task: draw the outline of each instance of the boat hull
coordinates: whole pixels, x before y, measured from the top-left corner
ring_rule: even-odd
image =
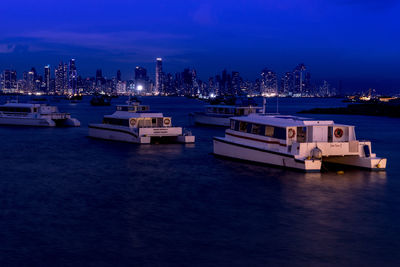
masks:
[[[302,160],[296,159],[293,155],[285,154],[273,151],[270,151],[230,141],[223,138],[219,138],[215,137],[213,141],[214,149],[214,154],[220,156],[241,160],[246,161],[276,166],[298,170],[308,172],[320,172],[321,168],[321,160],[306,160],[308,159]]]
[[[135,132],[130,129],[122,128],[114,128],[110,126],[101,124],[90,124],[89,127],[89,132],[88,136],[94,138],[108,140],[125,142],[141,144],[149,144],[153,142],[174,143],[195,143],[195,137],[190,135],[164,136],[158,136],[142,135],[140,136]]]
[[[325,157],[323,158],[323,162],[328,162],[326,163],[334,164],[350,166],[359,168],[366,169],[373,171],[383,171],[386,169],[387,159],[385,158],[371,157],[349,156],[340,156],[336,157],[334,156],[332,157]]]
[[[230,117],[215,116],[207,115],[203,114],[205,113],[198,112],[194,112],[196,113],[192,113],[191,115],[195,124],[206,125],[217,126],[228,127],[230,124]]]
[[[46,127],[55,127],[56,123],[52,120],[47,118],[40,118],[14,117],[0,117],[0,125],[12,125],[25,126]]]

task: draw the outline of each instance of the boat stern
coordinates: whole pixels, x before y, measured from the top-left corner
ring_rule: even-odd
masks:
[[[307,159],[305,160],[304,161],[304,171],[307,172],[321,172],[322,160],[314,159]]]

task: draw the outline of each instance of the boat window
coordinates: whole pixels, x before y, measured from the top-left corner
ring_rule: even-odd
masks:
[[[163,125],[163,118],[157,118],[157,127],[162,127]]]
[[[303,143],[306,142],[307,130],[306,132],[307,128],[305,127],[297,127],[297,142]]]
[[[243,116],[244,114],[244,110],[239,108],[237,109],[236,110],[236,115]]]
[[[247,130],[247,122],[245,122],[241,121],[239,127],[239,131],[244,132],[248,131]]]
[[[152,126],[151,119],[145,119],[143,120],[144,122],[144,126],[147,127],[151,127]]]
[[[247,127],[247,131],[245,132],[250,133],[252,132],[252,124],[250,123],[248,123]]]
[[[253,123],[251,132],[252,134],[256,134],[258,135],[260,134],[260,130],[261,128],[259,124],[254,124]]]
[[[119,125],[124,126],[129,126],[129,120],[125,119],[109,118],[104,118],[103,121],[104,124],[106,124]]]
[[[157,120],[156,118],[152,118],[152,125],[156,126]]]
[[[274,132],[274,136],[272,137],[279,139],[286,140],[286,128],[276,127],[275,126]]]
[[[0,111],[9,112],[19,112],[30,113],[31,111],[31,109],[30,108],[26,108],[12,107],[0,107]]]
[[[328,128],[328,142],[332,142],[333,140],[333,128],[334,127],[330,126]]]
[[[237,131],[239,131],[239,122],[237,121],[235,121],[235,126],[234,130]]]
[[[235,121],[233,120],[231,120],[230,123],[231,126],[230,129],[233,130],[235,129]]]
[[[272,137],[274,136],[274,127],[270,126],[265,126],[265,136]]]

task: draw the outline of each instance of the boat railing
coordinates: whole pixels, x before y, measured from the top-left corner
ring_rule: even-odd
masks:
[[[140,126],[137,128],[170,128],[174,126],[172,126]]]
[[[0,111],[0,116],[21,116],[26,117],[30,114],[31,114],[33,113],[25,112],[6,112]]]

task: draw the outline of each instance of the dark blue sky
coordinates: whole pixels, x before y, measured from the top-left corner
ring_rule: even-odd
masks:
[[[148,68],[150,73],[154,73],[154,59],[161,56],[164,60],[164,70],[168,72],[180,71],[186,67],[195,67],[201,79],[205,79],[224,69],[240,71],[245,78],[256,79],[262,68],[267,67],[276,71],[279,75],[294,68],[297,63],[304,62],[311,72],[314,80],[326,79],[334,83],[341,79],[346,88],[379,88],[400,89],[400,8],[399,1],[353,0],[328,0],[324,1],[310,0],[242,0],[220,1],[202,0],[136,1],[120,0],[106,1],[102,0],[88,1],[13,0],[2,2],[0,6],[0,69],[15,68],[20,74],[32,66],[37,67],[42,73],[42,66],[50,63],[53,67],[61,60],[76,58],[79,71],[84,76],[94,76],[96,68],[102,68],[105,75],[112,76],[118,68],[122,70],[123,78],[132,78],[135,65],[142,65]]]

